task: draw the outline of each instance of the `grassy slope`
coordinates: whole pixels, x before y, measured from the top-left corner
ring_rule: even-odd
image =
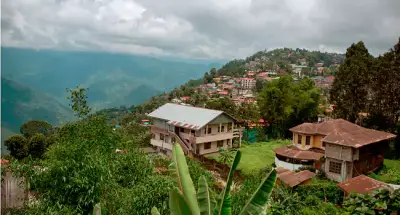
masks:
[[[274,161],[275,151],[274,153],[273,149],[285,145],[290,144],[290,140],[274,140],[276,141],[257,143],[249,145],[242,145],[241,149],[242,155],[241,161],[238,167],[238,169],[242,170],[244,173],[248,173],[254,170],[259,170],[267,166],[271,166]]]

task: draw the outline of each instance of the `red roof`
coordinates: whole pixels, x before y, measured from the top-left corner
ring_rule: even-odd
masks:
[[[295,173],[287,169],[281,168],[277,168],[276,170],[278,174],[278,179],[282,181],[285,184],[291,187],[294,187],[314,177],[315,177],[316,174],[308,170],[304,170],[297,173]]]
[[[340,183],[336,185],[345,192],[348,193],[356,192],[359,193],[364,194],[372,192],[374,190],[381,188],[388,188],[386,184],[384,183],[364,175],[360,175],[358,176],[350,179]]]
[[[331,80],[335,79],[335,76],[328,76],[324,79],[331,79]]]
[[[250,76],[254,76],[255,73],[253,72],[248,72],[247,75]]]
[[[336,119],[318,123],[303,123],[288,130],[298,133],[316,135],[321,135],[326,136],[321,140],[324,142],[341,145],[349,146],[357,148],[365,145],[378,142],[389,139],[394,138],[396,135],[390,133],[364,128],[343,119]]]
[[[1,165],[6,165],[10,163],[10,161],[5,159],[1,159],[0,162]]]
[[[227,91],[220,91],[219,94],[222,95],[228,95],[230,93]]]
[[[263,73],[260,73],[256,76],[260,77],[263,77],[267,75],[267,72],[262,72]]]
[[[272,149],[276,152],[275,153],[282,156],[300,160],[320,160],[324,155],[324,153],[310,150],[302,150],[297,147],[293,145],[288,145],[290,146],[283,146],[278,148]]]
[[[252,78],[243,78],[240,80],[255,80]]]
[[[184,96],[179,99],[183,100],[188,100],[192,97],[186,96]]]

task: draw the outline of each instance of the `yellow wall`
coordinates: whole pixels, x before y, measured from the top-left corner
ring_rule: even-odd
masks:
[[[314,147],[317,148],[322,148],[322,142],[323,136],[315,135],[308,135],[296,133],[293,133],[293,144],[297,145],[298,141],[298,135],[301,135],[302,137],[301,142],[301,146],[304,150],[307,146],[306,145],[306,136],[310,136],[310,148]]]

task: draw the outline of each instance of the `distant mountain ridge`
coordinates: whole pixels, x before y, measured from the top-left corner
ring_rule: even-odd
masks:
[[[11,80],[16,81],[34,89],[54,96],[57,100],[65,105],[67,104],[65,90],[67,88],[72,88],[78,85],[89,88],[89,100],[92,106],[97,110],[109,107],[115,107],[121,105],[132,105],[139,104],[152,96],[172,89],[182,84],[191,79],[195,79],[199,78],[213,66],[221,65],[222,64],[200,60],[188,60],[188,62],[183,62],[178,59],[171,61],[167,59],[135,55],[93,52],[80,52],[26,49],[2,47],[2,70],[3,76]],[[135,94],[140,88],[143,88],[140,94]]]
[[[72,110],[68,107],[61,104],[51,96],[38,92],[28,87],[2,77],[1,80],[1,115],[2,127],[19,134],[19,127],[28,120],[43,120],[55,125],[72,120],[73,116]]]

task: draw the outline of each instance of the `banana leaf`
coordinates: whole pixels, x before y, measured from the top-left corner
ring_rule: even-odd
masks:
[[[234,173],[240,161],[241,157],[241,152],[237,151],[229,173],[226,186],[219,196],[216,207],[214,211],[214,215],[230,215],[232,212],[231,207],[231,203],[230,190],[232,183]]]
[[[212,214],[216,204],[215,200],[211,194],[210,189],[208,185],[207,181],[204,175],[203,175],[199,178],[198,187],[198,194],[197,192],[198,197],[198,201],[200,209],[200,214],[203,215],[210,215]]]
[[[257,214],[264,215],[266,214],[268,201],[276,182],[277,174],[275,169],[273,169],[268,176],[265,177],[260,185],[250,200],[246,203],[245,207],[241,211],[240,215],[248,215]]]
[[[151,215],[160,215],[160,214],[157,208],[155,207],[154,206],[151,210]]]
[[[169,166],[169,170],[171,174],[172,179],[175,181],[176,185],[180,191],[183,195],[188,206],[193,214],[196,215],[200,214],[200,210],[197,201],[196,193],[194,185],[189,173],[189,170],[186,161],[185,156],[181,147],[179,144],[174,144],[173,147],[172,163]]]
[[[170,190],[169,199],[169,204],[171,215],[189,215],[193,214],[188,206],[187,202],[186,202],[184,197],[180,191],[177,187],[174,187],[174,188]]]

